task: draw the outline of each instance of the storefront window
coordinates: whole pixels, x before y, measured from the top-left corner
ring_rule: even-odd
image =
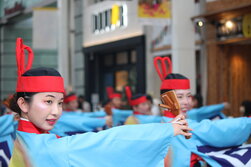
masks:
[[[137,59],[137,55],[136,50],[132,50],[131,53],[131,63],[136,63]]]
[[[126,50],[122,51],[108,54],[102,55],[103,59],[103,65],[100,65],[104,67],[101,71],[102,75],[104,75],[104,85],[102,90],[104,95],[105,95],[104,98],[106,98],[105,87],[110,86],[114,87],[116,91],[120,91],[123,92],[126,85],[129,85],[132,89],[134,92],[136,89],[136,75],[137,77],[136,68],[136,50]]]
[[[136,66],[133,66],[130,70],[129,74],[128,83],[128,84],[131,88],[134,93],[136,90],[136,77],[137,75],[136,70]]]
[[[124,88],[127,84],[128,86],[128,71],[124,70],[120,70],[122,71],[116,71],[115,75],[116,79],[116,86],[115,86],[117,91],[123,91]]]
[[[126,52],[119,52],[118,54],[117,52],[116,59],[116,64],[119,65],[128,64],[128,53]]]
[[[105,55],[104,63],[105,67],[109,67],[113,65],[114,64],[113,59],[113,55],[107,55],[106,57]]]

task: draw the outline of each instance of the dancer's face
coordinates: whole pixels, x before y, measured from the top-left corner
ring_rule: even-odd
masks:
[[[74,101],[70,101],[70,102],[66,104],[66,109],[69,111],[77,111],[78,109],[78,101],[76,100],[72,100]]]
[[[122,102],[121,98],[120,97],[116,97],[111,100],[112,107],[117,108],[121,108]]]
[[[34,125],[42,130],[48,131],[52,129],[57,121],[60,117],[62,113],[63,94],[64,93],[50,92],[46,92],[42,93],[37,93],[33,95],[30,103],[25,102],[24,105],[22,105],[21,109],[23,113],[23,117],[27,119],[34,124]]]
[[[151,110],[151,106],[149,101],[147,101],[142,103],[141,103],[135,106],[133,106],[133,110],[141,113],[144,115],[152,115]]]
[[[181,114],[187,115],[186,114],[186,112],[190,109],[192,102],[192,95],[190,90],[188,89],[179,89],[175,90],[176,95],[180,104],[181,110]]]

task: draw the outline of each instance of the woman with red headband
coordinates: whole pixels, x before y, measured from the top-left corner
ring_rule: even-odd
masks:
[[[194,167],[196,164],[200,166],[200,162],[206,161],[210,165],[215,167],[226,166],[230,166],[231,163],[221,157],[229,157],[226,155],[216,154],[222,156],[220,157],[210,156],[210,150],[223,150],[221,153],[224,153],[224,147],[234,147],[243,144],[247,140],[251,133],[251,118],[235,118],[233,119],[225,119],[216,121],[204,120],[200,122],[188,119],[188,123],[192,128],[193,137],[191,139],[187,140],[183,137],[178,136],[172,140],[171,145],[171,153],[166,162],[165,166],[180,167]],[[172,103],[168,104],[169,105],[165,104],[165,99],[163,97],[167,98],[166,102],[171,101],[173,94],[169,94],[171,97],[164,97],[173,90],[179,104],[175,104],[174,108],[178,105],[179,113],[185,116],[187,115],[186,113],[189,109],[192,101],[190,87],[190,82],[188,78],[180,74],[172,73],[172,65],[171,60],[167,57],[156,57],[154,60],[154,64],[162,82],[160,90],[161,95],[164,105],[160,106],[171,106]],[[164,119],[167,123],[174,117],[175,117],[174,110],[166,109],[164,112],[165,117]],[[234,159],[233,161],[237,162],[239,159]],[[251,155],[249,154],[249,159],[251,159]],[[230,154],[229,158],[233,159]],[[246,161],[243,163],[251,163]],[[240,150],[243,148],[237,148]],[[240,166],[235,164],[234,166]]]
[[[131,90],[129,86],[126,86],[125,88],[128,101],[133,110],[133,115],[129,116],[125,122],[125,124],[136,124],[155,123],[160,123],[162,119],[162,117],[152,115],[151,110],[151,106],[149,100],[148,100],[146,95],[142,94],[137,94],[133,96],[132,95]]]
[[[146,166],[150,167],[163,166],[163,160],[166,154],[169,143],[173,136],[181,134],[187,136],[192,135],[182,130],[191,130],[189,127],[180,125],[186,123],[182,116],[179,116],[173,120],[177,123],[138,125],[122,126],[103,131],[96,133],[91,132],[82,134],[59,138],[61,137],[49,133],[48,131],[52,129],[57,121],[60,117],[62,112],[62,105],[64,98],[64,88],[63,79],[56,70],[49,68],[41,68],[31,69],[33,56],[32,51],[29,47],[22,44],[22,40],[18,37],[17,42],[17,55],[18,75],[16,91],[11,106],[13,110],[21,115],[17,131],[17,139],[16,143],[21,143],[15,146],[11,160],[10,167],[17,166],[23,166],[32,165],[37,167],[54,166],[66,167],[71,166],[86,166],[90,167],[99,166],[118,166],[122,167],[135,166]],[[29,52],[28,65],[24,65],[24,49]],[[21,144],[23,149],[18,149]],[[24,151],[26,154],[22,156]]]
[[[92,117],[84,112],[79,111],[77,107],[77,97],[75,93],[72,92],[67,95],[64,96],[64,109],[62,115],[55,125],[53,129],[49,132],[62,136],[65,136],[83,133],[88,132],[95,132],[105,129],[103,128],[108,128],[112,127],[112,117],[110,116],[99,117],[99,118]]]
[[[66,95],[65,95],[64,99],[63,110],[67,112],[67,111],[70,112],[80,112],[82,111],[78,109],[78,99],[75,93],[72,92],[70,93]]]
[[[106,88],[107,95],[108,97],[109,105],[112,107],[110,108],[121,109],[122,105],[122,94],[118,92],[115,92],[113,88],[113,87],[110,86]]]

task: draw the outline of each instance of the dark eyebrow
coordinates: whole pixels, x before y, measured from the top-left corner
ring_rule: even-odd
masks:
[[[55,98],[55,96],[51,95],[46,95],[46,97],[50,97]]]

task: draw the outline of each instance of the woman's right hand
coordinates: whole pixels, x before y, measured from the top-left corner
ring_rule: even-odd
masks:
[[[177,116],[170,122],[173,124],[174,132],[174,136],[179,135],[183,135],[189,137],[193,136],[191,135],[193,134],[188,132],[193,130],[192,129],[188,127],[188,124],[186,120],[185,121],[185,116],[181,114]]]

